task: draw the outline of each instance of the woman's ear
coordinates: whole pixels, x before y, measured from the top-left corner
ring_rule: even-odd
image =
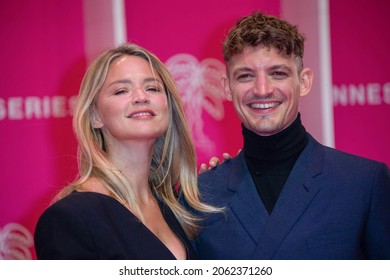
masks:
[[[94,108],[91,108],[90,111],[90,118],[91,126],[96,129],[101,128],[103,127],[103,123],[100,118],[98,114]]]
[[[312,86],[313,80],[313,72],[311,68],[305,68],[301,71],[300,76],[300,96],[304,96],[308,94],[310,91]]]

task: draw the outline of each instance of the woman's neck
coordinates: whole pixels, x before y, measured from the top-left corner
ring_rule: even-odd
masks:
[[[115,145],[115,149],[109,146],[107,150],[109,158],[120,172],[128,181],[136,196],[137,200],[147,202],[153,194],[151,192],[149,186],[149,180],[148,180],[150,171],[152,154],[153,150],[153,145],[147,144],[145,141],[136,145],[133,142],[128,145]]]

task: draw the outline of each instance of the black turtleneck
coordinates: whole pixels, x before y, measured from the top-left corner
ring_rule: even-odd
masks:
[[[286,181],[288,176],[294,165],[298,157],[308,142],[308,136],[304,127],[301,122],[299,113],[296,119],[289,127],[274,135],[268,136],[261,136],[249,130],[242,124],[242,132],[244,139],[244,156],[250,172],[259,194],[268,212],[271,213]]]

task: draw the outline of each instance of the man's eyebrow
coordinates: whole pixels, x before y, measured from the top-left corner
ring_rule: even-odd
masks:
[[[278,65],[274,65],[269,68],[271,70],[278,70],[282,69],[285,70],[289,70],[287,71],[291,70],[291,67],[285,64],[276,64]]]
[[[283,70],[290,71],[291,69],[291,67],[285,64],[275,64],[277,65],[273,65],[268,68],[270,70]],[[249,67],[243,66],[245,67],[239,67],[233,70],[232,75],[233,73],[233,76],[243,72],[253,72],[253,69]]]
[[[252,70],[251,68],[247,67],[239,67],[235,69],[234,69],[232,73],[233,75],[233,76],[237,74],[237,73],[244,72],[251,72]]]

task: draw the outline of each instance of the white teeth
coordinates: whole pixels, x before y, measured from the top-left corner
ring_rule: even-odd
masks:
[[[149,116],[152,114],[148,112],[140,112],[138,113],[132,114],[130,117],[132,118],[142,116]]]
[[[270,102],[272,103],[256,103],[250,104],[251,109],[252,108],[261,109],[266,109],[274,107],[278,105],[280,103],[274,102]]]

